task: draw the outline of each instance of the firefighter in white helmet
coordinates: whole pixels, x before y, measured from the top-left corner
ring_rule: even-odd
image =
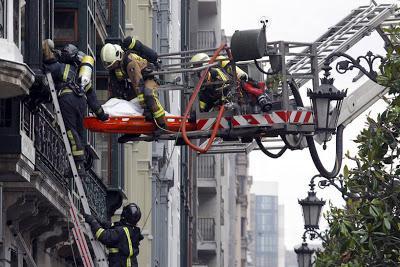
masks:
[[[160,130],[155,133],[156,135],[162,132],[162,129],[166,129],[165,116],[165,112],[159,100],[157,90],[159,86],[152,73],[154,70],[154,66],[149,61],[131,49],[124,52],[120,45],[108,43],[101,49],[101,59],[105,68],[109,71],[111,78],[120,82],[125,81],[129,81],[131,85],[130,99],[137,97],[141,106],[142,106],[145,111],[145,116],[149,119],[154,119],[156,122]],[[119,142],[123,143],[129,141],[130,135],[126,135],[119,138]]]

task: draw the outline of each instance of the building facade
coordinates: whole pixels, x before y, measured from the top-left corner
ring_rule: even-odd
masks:
[[[68,192],[77,197],[73,182],[68,176],[69,169],[64,144],[55,119],[51,104],[41,104],[29,105],[33,95],[40,92],[44,88],[33,82],[41,71],[42,61],[41,41],[51,37],[59,47],[67,43],[74,43],[84,52],[96,58],[98,50],[107,38],[123,34],[124,26],[120,22],[124,12],[123,1],[107,1],[15,0],[2,0],[0,4],[0,137],[2,141],[0,148],[0,240],[0,266],[27,266],[33,261],[38,266],[73,266],[75,261],[80,262],[70,226]],[[87,176],[82,178],[92,212],[101,220],[107,221],[121,203],[122,165],[115,157],[104,157],[89,170]],[[94,134],[87,133],[87,141],[95,147],[98,143]],[[95,74],[94,79],[96,86],[99,76]],[[27,97],[29,91],[31,98]]]

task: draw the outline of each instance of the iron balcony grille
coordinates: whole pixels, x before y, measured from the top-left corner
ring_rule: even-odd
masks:
[[[44,174],[46,178],[54,179],[66,189],[71,189],[75,199],[78,195],[73,182],[69,175],[65,175],[69,172],[69,165],[63,140],[55,119],[50,110],[42,105],[34,116],[33,122],[35,126],[34,131],[35,136],[34,141],[36,153],[36,161],[35,168]],[[86,177],[82,177],[83,183],[86,193],[88,199],[89,205],[96,216],[105,222],[107,217],[106,206],[106,188],[100,179],[91,169]],[[24,120],[24,115],[20,124],[26,127],[31,127],[33,126],[25,126],[29,123]]]
[[[216,40],[215,31],[198,31],[197,34],[197,47],[198,49],[215,48],[216,46]]]
[[[206,155],[198,157],[198,178],[203,179],[201,178],[206,179],[215,178],[215,157],[212,155]]]
[[[215,241],[215,222],[214,218],[198,218],[198,228],[200,236],[200,241]]]

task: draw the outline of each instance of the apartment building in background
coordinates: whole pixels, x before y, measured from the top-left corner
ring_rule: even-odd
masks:
[[[251,223],[250,228],[250,233],[251,239],[250,250],[251,266],[260,267],[285,267],[284,228],[283,226],[284,220],[283,214],[284,210],[283,205],[279,205],[278,200],[278,183],[274,182],[264,182],[256,181],[253,185],[251,197],[250,219]]]

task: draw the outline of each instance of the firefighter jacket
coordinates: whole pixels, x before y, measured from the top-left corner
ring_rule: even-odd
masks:
[[[115,86],[119,91],[114,93],[117,95],[121,95],[121,93],[126,96],[125,100],[130,100],[137,97],[141,106],[145,109],[147,109],[151,112],[154,119],[156,119],[159,125],[165,125],[164,121],[165,111],[160,102],[158,96],[157,87],[158,89],[158,84],[152,74],[154,66],[145,59],[139,56],[139,55],[128,50],[125,54],[120,64],[117,68],[110,71],[111,81],[114,81]],[[121,84],[125,84],[124,81],[129,81],[130,87],[128,88],[120,88]],[[115,84],[115,81],[120,84]]]
[[[96,221],[98,220],[93,219],[87,223],[89,223],[93,232],[98,240],[107,247],[109,254],[109,259],[108,257],[110,267],[137,267],[137,257],[139,253],[139,244],[143,237],[140,232],[140,228],[135,226],[128,225],[121,222],[118,222],[109,226],[102,226]]]
[[[227,94],[228,84],[224,84],[229,82],[230,76],[221,69],[219,68],[210,68],[205,81],[201,90],[199,94],[200,106],[200,110],[205,112],[209,111],[214,107],[222,104],[223,97]]]
[[[76,82],[76,77],[78,68],[73,64],[60,63],[55,59],[51,59],[44,61],[44,67],[45,71],[49,71],[51,74],[59,97],[69,94],[74,94],[80,97],[86,97],[87,104],[92,111],[96,114],[103,112],[102,108],[98,101],[94,90],[91,83],[80,89]]]

